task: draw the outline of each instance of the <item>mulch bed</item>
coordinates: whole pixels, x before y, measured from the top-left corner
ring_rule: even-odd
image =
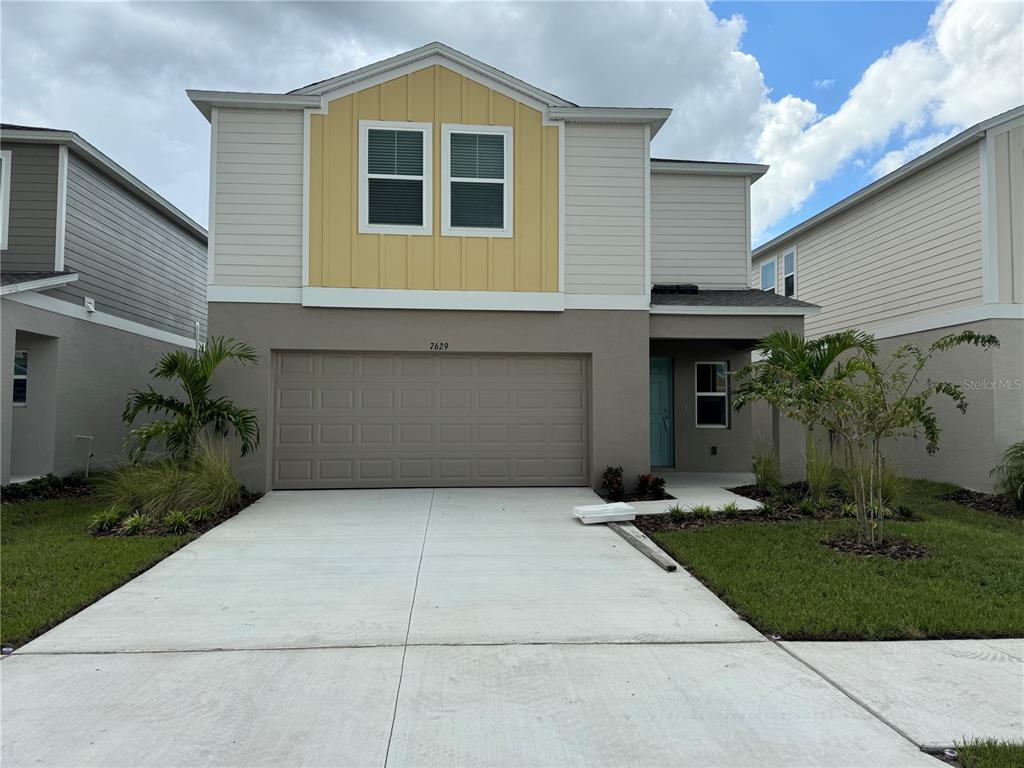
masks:
[[[701,528],[719,525],[756,522],[763,523],[784,522],[805,519],[805,517],[791,510],[781,509],[773,512],[753,511],[741,511],[730,515],[718,514],[707,516],[700,516],[689,514],[681,520],[675,521],[668,514],[646,515],[638,515],[633,522],[635,526],[646,534],[658,533]]]
[[[20,502],[62,498],[84,497],[90,495],[94,492],[94,486],[90,484],[83,474],[75,473],[62,477],[51,474],[20,483],[13,483],[0,487],[0,501],[6,504]]]
[[[211,517],[193,526],[188,532],[190,534],[201,535],[233,517],[259,499],[263,495],[243,489],[241,497],[237,503],[224,510],[219,514]],[[155,536],[174,535],[160,522],[156,522],[137,535]],[[91,534],[97,537],[131,537],[115,528],[114,530],[98,532]]]
[[[634,493],[626,493],[621,499],[615,500],[627,503],[631,502],[650,501],[674,500],[677,498],[669,494],[665,493],[659,496],[649,495],[640,496]],[[603,493],[599,493],[600,498],[607,503],[616,503]]]
[[[898,561],[923,558],[929,554],[928,550],[904,537],[892,537],[885,540],[883,544],[873,546],[866,542],[859,541],[856,534],[843,533],[821,541],[822,544],[837,552],[852,554],[864,557],[875,557],[879,556]]]
[[[1007,516],[1020,516],[1024,513],[1016,509],[1010,499],[1003,495],[997,494],[989,494],[963,489],[959,489],[938,497],[942,500],[953,502],[982,511],[992,512]]]

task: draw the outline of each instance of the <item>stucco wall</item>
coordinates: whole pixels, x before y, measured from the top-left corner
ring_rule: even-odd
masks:
[[[0,374],[2,378],[0,420],[0,444],[2,448],[2,482],[8,482],[12,466],[17,467],[20,461],[14,454],[25,448],[26,441],[52,444],[52,467],[42,468],[62,475],[85,467],[87,442],[76,439],[80,435],[92,435],[93,467],[121,462],[123,441],[127,431],[120,419],[126,396],[132,388],[143,388],[151,382],[148,372],[162,353],[177,347],[170,344],[6,300],[2,301],[2,348],[0,352]],[[47,426],[44,433],[23,435],[20,431],[12,437],[13,415],[11,380],[17,331],[51,337],[55,355],[54,399],[55,405],[52,429]],[[41,386],[39,364],[29,358],[29,400],[37,397]]]
[[[262,361],[257,368],[225,365],[215,380],[216,391],[257,412],[264,435],[258,453],[238,463],[243,481],[252,489],[265,490],[269,484],[270,407],[272,387],[271,351],[292,349],[361,351],[428,352],[430,341],[447,341],[449,352],[568,353],[591,356],[591,440],[590,473],[595,485],[607,464],[623,465],[627,478],[649,468],[649,398],[647,333],[648,314],[640,311],[569,311],[561,313],[532,313],[335,309],[265,304],[215,303],[210,305],[210,332],[247,341],[255,345]]]

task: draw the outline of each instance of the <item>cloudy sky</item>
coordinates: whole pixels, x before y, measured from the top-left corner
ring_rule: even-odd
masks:
[[[770,163],[772,170],[753,189],[755,242],[766,240],[968,126],[1024,102],[1024,5],[1019,2],[839,2],[475,3],[191,2],[23,3],[4,1],[0,7],[0,115],[5,122],[65,128],[78,132],[205,226],[207,219],[209,125],[185,98],[185,88],[284,91],[376,61],[437,39],[567,99],[584,105],[669,106],[675,113],[655,140],[655,156]]]

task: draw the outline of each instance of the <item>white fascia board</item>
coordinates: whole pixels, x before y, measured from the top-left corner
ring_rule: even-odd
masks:
[[[660,174],[713,175],[737,176],[750,178],[752,183],[768,172],[770,166],[761,164],[672,160],[651,158],[651,172]]]
[[[686,306],[652,305],[650,310],[651,314],[677,315],[762,316],[800,316],[807,317],[817,315],[822,311],[820,307],[791,307],[769,306],[765,307],[747,306]]]
[[[65,131],[3,129],[0,133],[0,139],[7,142],[67,145],[71,151],[119,182],[205,244],[207,240],[207,231],[183,212],[104,154],[73,132]]]
[[[350,72],[297,89],[288,95],[330,95],[334,92],[355,86],[360,89],[370,86],[374,80],[391,79],[407,72],[437,63],[489,80],[501,87],[494,90],[509,90],[518,94],[515,98],[525,97],[547,106],[570,106],[571,102],[529,84],[513,76],[441,43],[433,42],[419,48],[408,51]]]
[[[207,285],[207,301],[211,303],[273,303],[300,304],[302,300],[302,287],[269,287],[222,285]]]
[[[89,312],[83,306],[34,292],[6,296],[4,300],[11,301],[94,324],[173,344],[192,349],[196,348],[196,339],[155,328],[144,324],[99,311]]]
[[[901,322],[863,329],[877,338],[888,338],[975,322],[1000,319],[1017,320],[1024,320],[1024,304],[991,303],[960,310],[926,316]]]
[[[321,103],[320,97],[307,95],[245,92],[213,91],[189,89],[185,93],[199,111],[210,121],[213,108],[220,107],[243,109],[282,110],[294,110],[319,107]]]
[[[672,109],[668,108],[595,107],[587,107],[566,106],[548,108],[547,117],[552,120],[564,120],[565,122],[580,123],[644,124],[651,126],[651,138],[654,137],[672,113]]]
[[[559,312],[565,309],[564,294],[552,292],[517,292],[342,288],[307,287],[302,289],[302,305],[310,307],[364,308],[369,309],[410,309],[472,311],[520,311]]]
[[[565,294],[565,310],[639,310],[648,311],[650,307],[649,295],[640,294],[571,294]]]
[[[35,280],[0,286],[0,295],[8,295],[30,291],[39,291],[46,290],[64,285],[78,280],[79,275],[76,272],[71,274],[48,277]]]

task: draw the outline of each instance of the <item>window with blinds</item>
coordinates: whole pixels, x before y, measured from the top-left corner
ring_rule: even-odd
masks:
[[[471,236],[511,236],[511,128],[502,126],[447,126],[443,126],[443,171],[442,214],[443,234]]]
[[[363,121],[361,125],[360,232],[406,234],[430,234],[431,223],[430,136],[430,124],[394,123]]]

